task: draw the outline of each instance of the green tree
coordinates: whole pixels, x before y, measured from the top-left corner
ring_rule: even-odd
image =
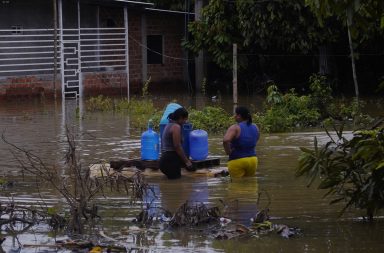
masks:
[[[247,66],[247,54],[254,58],[256,54],[287,52],[305,54],[313,50],[317,50],[318,46],[325,44],[336,39],[332,34],[330,28],[326,27],[320,27],[314,15],[304,4],[304,0],[286,0],[264,1],[238,0],[229,1],[219,0],[211,0],[208,5],[203,8],[201,21],[196,21],[189,24],[189,30],[192,34],[192,39],[184,43],[185,47],[196,53],[203,49],[207,50],[210,54],[215,63],[224,68],[230,69],[232,66],[232,44],[237,42],[239,53],[239,68]]]
[[[208,5],[203,8],[202,11],[201,20],[197,21],[191,22],[188,27],[193,37],[188,41],[186,41],[182,44],[188,49],[197,54],[200,50],[205,49],[212,57],[215,63],[219,65],[220,67],[230,69],[232,66],[232,44],[237,43],[241,46],[242,37],[239,31],[238,19],[235,2],[220,0],[211,0]]]
[[[259,50],[282,50],[288,52],[296,52],[307,53],[319,45],[334,39],[329,28],[325,27],[321,28],[318,24],[315,17],[305,5],[303,0],[278,0],[274,1],[237,1],[236,3],[239,19],[239,26],[244,42],[244,46],[255,47]]]
[[[334,17],[338,18],[346,26],[348,33],[349,49],[350,49],[353,78],[356,97],[359,98],[359,90],[356,71],[354,43],[359,43],[366,39],[371,34],[377,32],[380,28],[384,29],[384,1],[380,0],[329,0],[325,1],[313,0],[305,0],[306,3],[317,17],[321,25],[324,25],[324,23],[327,18]]]

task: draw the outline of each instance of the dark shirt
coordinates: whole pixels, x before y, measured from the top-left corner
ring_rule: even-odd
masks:
[[[175,149],[173,141],[173,136],[171,131],[170,131],[172,126],[177,123],[168,123],[165,127],[163,133],[161,137],[161,150],[162,152],[171,151],[175,151]]]

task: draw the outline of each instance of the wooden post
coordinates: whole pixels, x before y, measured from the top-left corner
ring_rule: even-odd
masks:
[[[53,21],[54,29],[53,34],[54,32],[54,46],[53,44],[54,50],[54,66],[53,81],[54,99],[55,102],[57,98],[56,84],[57,74],[57,5],[56,0],[53,0]]]
[[[201,91],[202,85],[204,77],[204,51],[202,50],[201,49],[198,53],[197,57],[195,59],[195,91],[197,94],[202,92]],[[195,0],[195,21],[197,21],[201,20],[201,13],[203,6],[203,0]]]
[[[349,45],[350,49],[351,59],[352,70],[353,80],[355,91],[356,98],[358,103],[359,103],[359,90],[357,78],[356,71],[355,60],[355,56],[354,52],[352,39],[350,29],[350,24],[347,24],[348,32]]]
[[[237,43],[233,44],[233,111],[235,114],[235,110],[238,104],[237,84],[237,83]]]

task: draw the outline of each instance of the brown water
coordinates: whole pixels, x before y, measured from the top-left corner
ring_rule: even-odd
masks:
[[[322,142],[328,141],[323,132],[299,132],[301,133],[263,134],[258,145],[259,167],[256,177],[232,181],[228,178],[184,178],[174,181],[169,181],[162,177],[150,178],[149,182],[154,188],[158,197],[154,202],[155,206],[174,210],[186,200],[203,202],[208,205],[219,205],[220,199],[228,203],[236,203],[232,200],[238,200],[236,208],[226,214],[230,219],[247,225],[254,212],[258,193],[262,192],[261,206],[267,205],[270,200],[270,213],[273,223],[282,224],[300,228],[301,233],[293,238],[285,239],[274,233],[255,237],[247,237],[224,241],[216,240],[199,228],[168,229],[158,228],[142,231],[130,226],[130,221],[138,211],[138,206],[132,206],[123,194],[115,194],[106,199],[100,197],[98,201],[101,207],[100,214],[103,218],[103,225],[106,233],[112,237],[119,235],[119,240],[129,247],[137,247],[136,252],[367,252],[381,252],[384,245],[384,219],[380,216],[374,223],[366,223],[360,217],[365,213],[357,210],[349,210],[342,218],[338,218],[339,205],[328,205],[329,199],[323,199],[323,191],[306,187],[307,180],[294,178],[294,173],[300,146],[312,147],[314,135]],[[0,110],[0,130],[10,142],[31,150],[49,164],[62,163],[63,155],[66,149],[65,130],[66,125],[78,133],[79,148],[82,164],[86,165],[104,160],[139,157],[140,151],[140,131],[130,127],[129,117],[107,113],[87,113],[81,108],[84,118],[78,118],[75,113],[76,101],[68,101],[63,104],[20,103],[2,104]],[[40,194],[32,178],[21,181],[17,180],[14,187],[2,189],[0,200],[5,201],[12,195],[17,202],[26,204],[37,203],[42,198],[48,203],[57,203],[58,197],[53,191],[43,185]],[[5,144],[0,141],[0,175],[19,179],[20,169]],[[45,226],[20,235],[17,239],[23,244],[54,244],[54,239]],[[221,135],[209,136],[209,150],[211,156],[220,157],[223,167],[226,160],[221,144]],[[10,231],[0,231],[8,239],[2,244],[3,251],[8,252],[18,244]],[[21,252],[49,252],[49,249],[24,247]],[[199,106],[199,101],[178,101],[184,104]],[[132,229],[129,233],[121,238],[120,230]],[[158,101],[160,107],[165,106],[167,98]],[[230,110],[231,104],[225,103]]]

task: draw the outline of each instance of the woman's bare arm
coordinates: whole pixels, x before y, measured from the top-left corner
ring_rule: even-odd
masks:
[[[173,141],[173,144],[176,152],[182,160],[187,166],[191,166],[191,162],[185,154],[182,147],[181,138],[181,129],[179,125],[178,124],[174,124],[171,129]]]
[[[225,135],[224,134],[223,142],[223,146],[226,154],[229,155],[230,155],[231,151],[230,145],[231,141],[237,137],[238,130],[238,126],[237,124],[229,127]]]

